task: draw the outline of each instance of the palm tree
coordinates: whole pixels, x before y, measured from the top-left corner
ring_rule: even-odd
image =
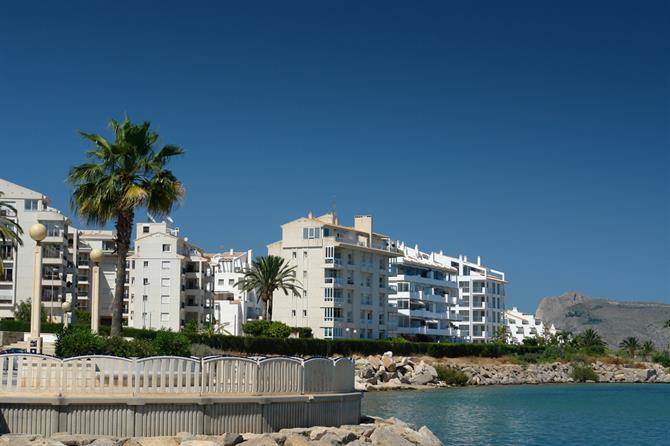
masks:
[[[165,166],[170,159],[184,153],[182,149],[173,145],[166,145],[156,152],[153,148],[157,141],[158,134],[150,130],[150,123],[133,124],[126,118],[121,124],[112,119],[109,124],[114,133],[114,143],[99,135],[80,132],[83,137],[95,145],[88,153],[89,162],[71,168],[67,181],[74,187],[71,203],[73,210],[88,223],[104,225],[110,221],[115,221],[117,262],[116,267],[116,283],[112,304],[112,317],[111,336],[121,335],[124,286],[126,275],[125,263],[131,239],[135,210],[145,206],[148,211],[157,216],[167,215],[184,196],[183,184]]]
[[[620,347],[627,351],[632,358],[635,358],[637,352],[640,348],[640,343],[636,337],[629,337],[620,342]]]
[[[509,331],[507,326],[503,325],[497,329],[496,337],[496,341],[503,343],[507,343],[510,339],[511,335]]]
[[[648,340],[643,343],[641,347],[641,351],[643,355],[645,358],[649,358],[654,351],[655,351],[655,347],[653,341],[649,340]]]
[[[575,345],[580,348],[584,348],[600,352],[604,351],[606,344],[605,342],[598,332],[591,328],[584,331],[576,336],[575,335],[574,341]]]
[[[8,211],[16,215],[16,209],[8,203],[4,201],[0,201],[0,245],[9,245],[13,250],[16,246],[24,244],[21,237],[23,233],[21,226],[15,221],[11,219],[6,215]],[[0,257],[0,273],[2,273],[4,269],[2,260]],[[0,191],[0,198],[4,194]]]
[[[286,296],[291,292],[298,297],[302,289],[301,284],[295,279],[295,272],[296,266],[289,266],[284,258],[271,255],[260,257],[254,260],[251,267],[244,271],[244,275],[235,285],[241,290],[247,292],[255,291],[259,301],[263,300],[264,304],[263,313],[264,320],[271,320],[272,316],[272,303],[274,291],[282,290]]]

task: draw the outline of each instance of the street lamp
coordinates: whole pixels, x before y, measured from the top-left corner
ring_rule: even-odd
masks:
[[[99,320],[100,316],[99,305],[99,281],[100,269],[99,264],[103,257],[103,250],[96,248],[90,252],[90,259],[93,263],[92,275],[91,279],[92,285],[91,319],[91,329],[92,333],[97,334],[99,330]]]
[[[71,305],[69,301],[64,301],[61,305],[61,306],[63,313],[63,320],[64,328],[68,329],[69,323],[69,313],[71,309]]]
[[[29,344],[30,353],[36,353],[40,354],[42,351],[42,343],[40,334],[41,328],[41,295],[42,263],[42,250],[41,241],[47,236],[47,228],[42,223],[36,223],[29,228],[29,235],[36,243],[34,254],[33,287],[33,295],[31,303],[31,331]]]

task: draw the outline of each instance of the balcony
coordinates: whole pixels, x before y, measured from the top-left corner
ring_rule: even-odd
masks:
[[[343,265],[342,259],[338,258],[334,258],[330,257],[332,258],[326,258],[325,261],[325,267],[328,268],[341,268]]]
[[[409,275],[401,274],[394,277],[394,281],[401,281],[420,284],[425,285],[436,287],[458,289],[458,284],[454,281],[443,279],[437,279],[415,275]]]
[[[420,334],[438,336],[453,336],[453,331],[449,328],[429,328],[424,326],[422,327],[401,327],[397,327],[397,332],[399,333],[417,335],[415,334]]]
[[[342,278],[336,277],[325,277],[324,279],[324,283],[325,285],[338,286],[344,286],[346,281]]]

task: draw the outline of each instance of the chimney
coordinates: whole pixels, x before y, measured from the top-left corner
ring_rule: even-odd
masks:
[[[467,256],[463,256],[463,260],[464,262],[468,262],[468,257]]]
[[[313,218],[313,214],[312,211],[309,211],[307,215],[308,220],[309,219],[312,219]]]
[[[362,216],[354,216],[354,229],[367,233],[369,238],[368,242],[368,246],[371,246],[372,242],[373,225],[373,221],[372,216],[368,215]]]
[[[476,262],[478,266],[481,266],[481,257],[479,256],[477,256],[477,262]]]
[[[230,254],[232,255],[234,252],[233,248],[230,249]]]

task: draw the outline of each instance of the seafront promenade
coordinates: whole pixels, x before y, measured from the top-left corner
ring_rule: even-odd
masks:
[[[354,363],[345,357],[334,360],[323,358],[304,359],[285,357],[262,358],[216,357],[198,359],[179,357],[155,357],[132,359],[104,356],[88,356],[63,359],[40,355],[11,354],[0,356],[0,433],[16,433],[50,435],[59,432],[122,437],[175,435],[179,432],[198,434],[219,434],[225,432],[247,432],[252,433],[275,432],[283,428],[356,424],[360,421],[360,406],[361,394],[354,391]]]

